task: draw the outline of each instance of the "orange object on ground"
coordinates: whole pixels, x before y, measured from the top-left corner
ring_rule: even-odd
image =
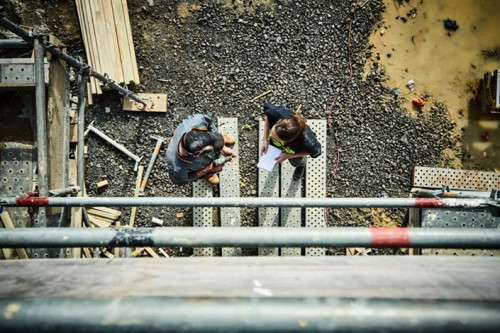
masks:
[[[412,100],[412,104],[420,108],[424,106],[426,102],[424,99],[420,98],[416,98]]]

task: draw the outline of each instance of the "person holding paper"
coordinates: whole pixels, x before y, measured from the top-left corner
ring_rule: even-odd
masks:
[[[229,147],[235,143],[235,138],[228,134],[220,134],[211,117],[201,114],[195,114],[188,117],[181,122],[176,129],[168,147],[166,155],[167,161],[167,170],[173,183],[177,185],[184,185],[198,179],[203,178],[211,185],[215,185],[219,184],[219,178],[217,173],[221,171],[225,163],[236,158],[235,152]]]
[[[265,121],[261,155],[265,155],[268,151],[270,145],[282,151],[275,159],[278,164],[288,159],[295,168],[293,176],[293,180],[300,180],[304,173],[307,160],[307,156],[315,158],[321,155],[321,144],[317,141],[315,133],[307,126],[304,119],[298,114],[282,106],[277,106],[266,102],[264,105]]]

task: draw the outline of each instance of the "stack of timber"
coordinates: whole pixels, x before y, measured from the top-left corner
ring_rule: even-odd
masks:
[[[120,218],[121,214],[120,211],[105,207],[88,207],[87,211],[91,224],[95,227],[106,228],[110,227],[112,224],[116,224],[116,221]]]
[[[106,74],[118,84],[129,83],[139,84],[139,78],[134,47],[132,37],[127,4],[127,0],[75,0],[78,13],[81,31],[86,51],[87,61],[93,70],[101,74]],[[100,82],[96,78],[91,78],[89,94],[102,94]]]

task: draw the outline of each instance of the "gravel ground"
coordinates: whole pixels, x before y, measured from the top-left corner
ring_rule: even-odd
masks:
[[[392,197],[407,197],[411,186],[413,166],[449,167],[451,160],[447,152],[457,153],[452,133],[456,125],[450,120],[447,110],[440,104],[433,105],[429,111],[412,118],[384,83],[385,77],[375,61],[367,75],[363,76],[365,63],[372,56],[368,39],[373,30],[382,24],[383,3],[378,0],[362,2],[363,6],[355,7],[354,1],[317,0],[313,1],[202,1],[194,2],[129,0],[128,4],[142,85],[130,88],[137,92],[168,93],[168,114],[130,113],[121,111],[120,96],[113,92],[95,98],[95,103],[86,113],[86,123],[94,120],[97,127],[138,155],[144,156],[143,164],[146,168],[156,142],[149,135],[170,136],[178,123],[189,114],[200,112],[215,117],[238,117],[239,126],[248,125],[253,129],[240,130],[240,165],[242,180],[241,197],[257,196],[258,121],[262,118],[264,101],[284,105],[291,109],[301,108],[302,116],[312,119],[327,119],[332,102],[337,95],[331,116],[331,125],[327,139],[327,196],[332,197],[375,197],[384,193]],[[87,140],[89,151],[86,173],[87,192],[91,196],[133,196],[136,176],[133,170],[134,162],[96,136],[90,135]],[[68,54],[84,56],[73,1],[44,1],[45,11],[28,15],[29,10],[18,1],[8,1],[16,23],[40,25],[69,44]],[[392,226],[404,224],[404,210],[329,209],[326,214],[328,226]],[[166,172],[165,145],[151,175],[147,189],[147,196],[191,196],[191,186],[179,187],[171,183]],[[188,226],[192,224],[191,208],[138,208],[136,225],[151,226],[151,217],[161,218],[169,226]],[[257,226],[256,209],[242,209],[242,219],[245,226]],[[106,178],[111,185],[99,193],[94,184]],[[269,89],[273,92],[256,101],[251,99]],[[124,221],[128,221],[130,209],[121,207]],[[348,60],[349,53],[352,64],[352,75]],[[23,17],[29,17],[30,22],[22,22]],[[175,217],[182,210],[184,217]],[[337,168],[337,152],[340,156]],[[56,17],[53,12],[63,13]]]

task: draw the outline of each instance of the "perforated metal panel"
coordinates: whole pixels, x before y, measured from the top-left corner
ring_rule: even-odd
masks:
[[[0,152],[0,193],[9,196],[23,195],[33,190],[33,166],[34,146],[20,143],[1,143]],[[31,227],[30,218],[26,208],[22,207],[11,207],[7,209],[15,227]]]
[[[263,198],[268,197],[279,197],[279,168],[275,167],[272,172],[268,172],[259,168],[259,181],[258,196]],[[259,226],[266,227],[278,227],[279,209],[278,207],[260,207],[258,210],[258,214]],[[279,248],[258,248],[258,254],[264,256],[277,256],[279,253]],[[262,147],[262,140],[264,133],[264,121],[259,121],[259,155]]]
[[[0,59],[0,85],[9,86],[32,86],[35,84],[34,69],[34,58],[11,58],[9,59]],[[45,66],[44,74],[45,82],[48,83],[48,62],[44,58]]]
[[[213,207],[193,207],[193,227],[212,227],[213,223]],[[200,180],[193,182],[193,197],[213,197],[213,190],[212,185],[208,184],[205,180],[200,179]],[[209,247],[203,248],[193,248],[193,256],[213,256],[213,248]]]
[[[413,181],[415,187],[440,188],[444,185],[449,185],[450,188],[457,189],[483,191],[487,191],[500,188],[500,175],[493,172],[466,170],[459,170],[439,168],[415,167]]]
[[[486,208],[462,209],[450,209],[446,210],[430,209],[422,209],[422,227],[431,228],[500,228],[500,217],[495,217],[490,213],[489,209],[485,207]],[[475,249],[471,250],[453,249],[434,249],[422,249],[421,253],[424,255],[462,255],[487,256],[500,255],[500,250],[481,250]]]
[[[235,161],[227,163],[219,174],[220,182],[219,189],[220,193],[220,197],[240,197],[239,168],[239,158],[236,158]],[[240,207],[220,207],[221,227],[240,227],[241,225]],[[220,133],[230,134],[237,140],[232,148],[238,156],[239,145],[238,134],[238,125],[237,118],[218,118],[218,129]],[[223,247],[222,250],[222,256],[241,256],[242,252],[241,248]]]
[[[289,162],[281,163],[280,171],[281,175],[280,180],[281,180],[280,197],[294,197],[301,198],[301,181],[293,181],[292,179],[293,173],[295,169]],[[302,221],[301,207],[282,207],[280,210],[280,217],[281,227],[290,228],[300,228]],[[301,248],[295,248],[287,247],[280,250],[282,256],[301,256]]]
[[[323,153],[318,158],[308,158],[306,169],[306,180],[305,185],[306,197],[311,198],[321,198],[325,197],[326,185],[326,120],[308,120],[307,124],[316,135],[317,139],[321,144]],[[324,217],[323,208],[312,208],[308,207],[306,210],[306,227],[326,227],[326,223]],[[306,248],[306,256],[325,256],[325,248]]]
[[[494,172],[490,172],[466,170],[458,170],[438,168],[416,167],[414,171],[414,176],[413,181],[416,187],[440,188],[444,185],[448,185],[454,189],[482,191],[488,191],[494,188],[500,188],[500,176]],[[424,228],[496,228],[500,227],[500,218],[492,216],[487,208],[475,208],[467,209],[461,208],[459,209],[421,209],[421,226]],[[476,249],[472,250],[452,249],[437,249],[430,248],[421,250],[421,255],[500,255],[500,251],[496,250],[484,250]]]

